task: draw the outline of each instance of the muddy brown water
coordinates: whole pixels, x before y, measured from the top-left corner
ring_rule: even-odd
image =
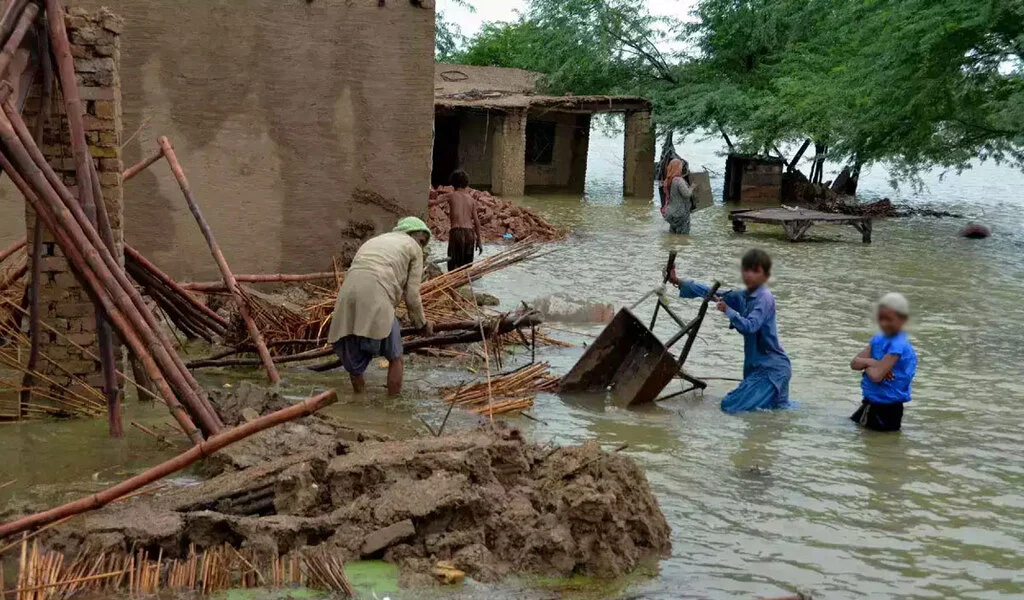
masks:
[[[678,248],[681,273],[736,284],[738,256],[751,245],[773,252],[781,337],[794,362],[792,396],[800,406],[785,412],[725,416],[716,403],[735,384],[716,380],[702,397],[690,396],[635,412],[608,408],[598,399],[539,398],[534,415],[545,422],[515,421],[535,440],[571,444],[595,438],[610,447],[629,443],[628,452],[642,463],[673,530],[673,556],[662,562],[657,576],[591,592],[602,598],[748,598],[802,589],[822,598],[1003,598],[1024,596],[1024,456],[1019,450],[1024,442],[1024,360],[1019,349],[1024,337],[1024,213],[1024,175],[987,164],[959,176],[928,175],[926,191],[890,190],[884,169],[871,170],[861,187],[864,197],[890,196],[916,205],[951,210],[990,224],[996,233],[989,241],[966,241],[955,235],[965,220],[916,218],[876,223],[873,245],[865,246],[852,228],[814,228],[809,243],[789,244],[776,229],[755,226],[743,237],[732,233],[721,205],[696,214],[691,237],[672,236],[651,204],[621,199],[621,141],[595,135],[587,192],[583,197],[539,195],[522,200],[574,232],[558,253],[490,277],[480,286],[509,305],[558,292],[582,299],[629,304],[655,285],[668,250]],[[134,429],[120,443],[107,440],[102,421],[0,426],[0,483],[17,478],[19,483],[0,492],[0,502],[57,501],[109,484],[170,454]],[[863,433],[847,420],[859,398],[858,379],[847,364],[873,333],[870,315],[873,299],[890,289],[906,292],[914,307],[913,339],[922,360],[902,435]],[[425,430],[418,417],[437,424],[444,415],[430,388],[472,376],[413,359],[406,398],[389,402],[377,391],[364,400],[347,397],[330,411],[359,426],[403,435]],[[688,366],[699,376],[739,377],[743,344],[717,314],[711,314]],[[512,582],[496,587],[435,591],[430,596],[469,598],[554,596],[530,582]],[[710,165],[719,197],[722,161],[717,143],[681,144],[692,165]],[[343,381],[339,375],[311,375],[290,369],[284,375],[295,398]],[[564,372],[583,351],[581,347],[543,351],[542,357]],[[556,335],[583,345],[600,331],[600,326],[572,324]],[[167,421],[161,408],[134,405],[127,420]],[[207,385],[235,384],[240,374],[205,374]],[[471,427],[476,420],[456,411],[448,427]],[[698,306],[675,300],[679,312],[692,315]],[[370,374],[383,383],[383,370]],[[187,473],[173,482],[188,484]]]

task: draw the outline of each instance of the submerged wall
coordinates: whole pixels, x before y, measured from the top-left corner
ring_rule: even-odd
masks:
[[[121,67],[125,138],[139,132],[124,148],[124,163],[130,165],[155,149],[158,135],[170,137],[203,211],[235,272],[300,272],[326,269],[335,254],[351,251],[369,231],[389,229],[401,213],[425,213],[432,143],[434,12],[405,0],[380,3],[376,0],[174,0],[77,0],[71,4],[91,8],[106,6],[125,19]],[[177,278],[215,278],[217,270],[166,163],[160,162],[125,184],[125,234],[127,241]],[[21,221],[22,202],[4,188],[4,210]],[[377,191],[386,201],[355,200],[359,189]],[[24,232],[23,224],[0,232],[12,239]]]

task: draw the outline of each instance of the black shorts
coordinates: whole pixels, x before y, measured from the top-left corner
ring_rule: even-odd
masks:
[[[875,403],[864,400],[862,406],[851,416],[851,420],[870,430],[885,432],[891,432],[900,431],[904,410],[904,403],[883,404]]]

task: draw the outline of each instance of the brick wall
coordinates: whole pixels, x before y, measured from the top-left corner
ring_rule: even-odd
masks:
[[[67,24],[81,97],[87,140],[96,165],[117,248],[118,259],[123,261],[123,208],[121,142],[122,128],[120,79],[119,75],[121,19],[104,8],[95,13],[73,8],[67,15]],[[41,319],[62,333],[64,337],[44,328],[40,337],[42,354],[59,363],[60,367],[41,359],[36,368],[52,381],[40,381],[37,385],[52,388],[50,394],[65,394],[72,381],[70,373],[94,387],[102,387],[102,378],[98,362],[92,355],[99,356],[96,334],[95,309],[87,294],[73,275],[59,248],[47,231],[44,236],[41,264],[42,274],[40,292]],[[73,192],[77,193],[76,175],[69,131],[62,98],[58,96],[53,99],[49,120],[44,132],[42,152]],[[39,89],[32,91],[24,111],[28,123],[37,120],[40,106]],[[29,208],[26,215],[27,232],[30,240],[35,222],[34,212]]]

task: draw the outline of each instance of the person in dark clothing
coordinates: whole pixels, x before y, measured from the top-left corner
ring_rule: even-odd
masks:
[[[481,253],[483,251],[477,203],[469,188],[470,180],[465,171],[457,170],[451,176],[450,182],[454,191],[438,198],[435,204],[447,202],[449,209],[448,213],[450,222],[448,253],[448,270],[452,271],[474,263],[474,250]]]

